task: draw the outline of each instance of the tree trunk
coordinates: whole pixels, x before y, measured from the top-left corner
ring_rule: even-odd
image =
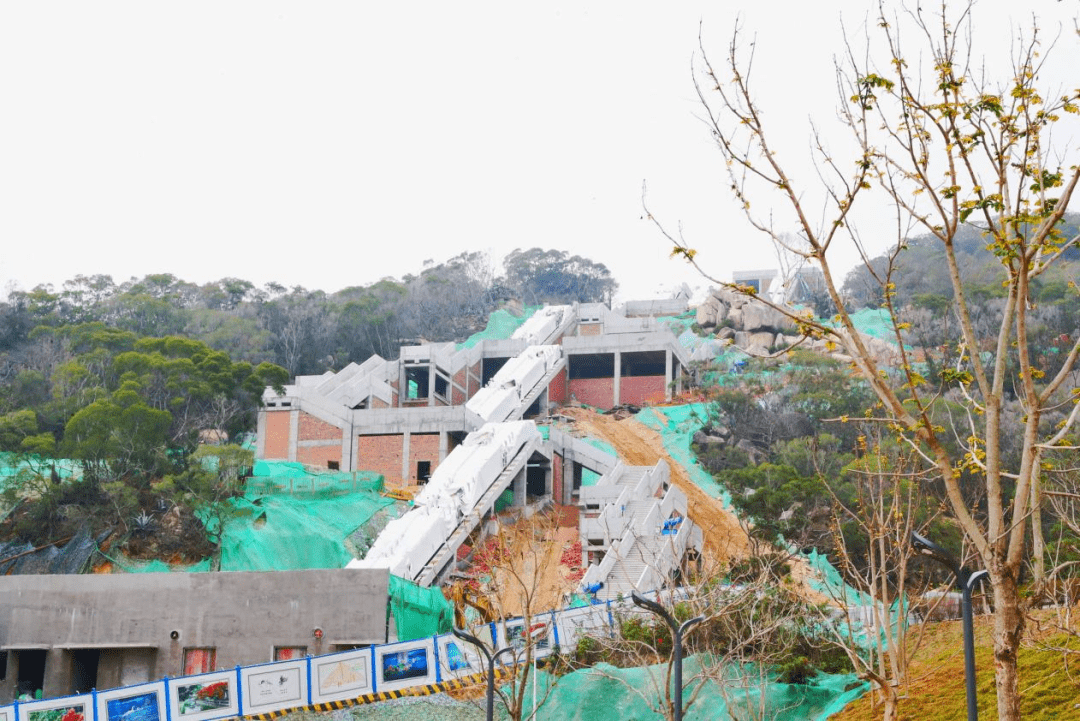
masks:
[[[1014,574],[1009,571],[997,573],[993,583],[993,592],[995,607],[993,635],[997,701],[999,721],[1020,721],[1020,697],[1018,681],[1018,653],[1023,631],[1024,619],[1018,585]]]

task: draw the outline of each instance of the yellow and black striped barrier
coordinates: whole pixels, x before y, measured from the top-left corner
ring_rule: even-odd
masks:
[[[352,699],[338,700],[250,715],[234,718],[249,721],[270,721],[292,713],[303,712],[327,712],[344,709],[353,706],[380,702],[407,697],[425,696],[463,688],[486,682],[486,673],[477,673],[435,684],[430,684],[397,690],[366,694]],[[512,672],[501,668],[496,670],[496,679],[501,680],[511,676]]]

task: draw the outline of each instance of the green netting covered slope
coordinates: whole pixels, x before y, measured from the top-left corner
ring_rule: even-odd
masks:
[[[453,607],[438,587],[424,588],[404,578],[391,575],[389,581],[390,607],[393,614],[398,641],[406,641],[451,632],[453,618]]]
[[[221,571],[268,571],[343,567],[354,557],[344,542],[355,530],[366,523],[380,510],[395,503],[393,499],[385,498],[369,490],[346,494],[270,495],[255,499],[245,498],[232,500],[236,513],[226,521],[220,541]]]
[[[802,721],[824,719],[840,710],[866,690],[867,685],[859,682],[855,675],[819,675],[806,685],[771,682],[758,683],[756,669],[729,667],[724,683],[710,680],[683,716],[686,721],[715,721],[724,719],[767,718],[776,721]],[[652,709],[660,707],[658,690],[667,666],[621,669],[604,663],[560,677],[539,711],[539,718],[557,718],[563,721],[651,721],[664,717]],[[697,657],[688,657],[683,665],[684,683],[698,675],[701,667]],[[537,697],[541,701],[552,677],[540,672]],[[526,708],[531,710],[532,690],[527,687],[525,695]]]
[[[316,492],[332,490],[337,491],[368,491],[379,492],[384,488],[382,475],[372,472],[353,472],[313,469],[296,462],[258,460],[254,463],[252,476],[246,482],[246,496],[280,493]]]
[[[895,344],[896,340],[892,317],[888,310],[884,308],[864,308],[852,314],[852,320],[856,328],[861,332],[870,336],[891,342]]]
[[[592,437],[585,437],[580,440],[611,455],[618,458],[618,454],[614,447],[602,440]],[[596,485],[602,474],[591,469],[583,467],[581,473],[581,486],[586,487]]]
[[[484,330],[472,335],[465,341],[456,345],[457,349],[471,348],[484,340],[501,340],[510,338],[512,334],[542,306],[527,306],[524,310],[523,314],[519,317],[504,309],[497,310],[489,315],[487,326]]]
[[[727,507],[731,507],[730,496],[697,461],[691,447],[693,435],[704,426],[708,416],[706,405],[698,403],[675,406],[666,406],[661,409],[645,408],[635,416],[637,420],[661,434],[666,452],[686,470],[692,481],[712,497],[721,499]]]
[[[2,488],[7,480],[15,477],[22,473],[30,473],[47,477],[55,470],[60,479],[81,478],[81,466],[78,461],[67,459],[45,459],[35,456],[28,456],[6,452],[0,454],[0,488]]]

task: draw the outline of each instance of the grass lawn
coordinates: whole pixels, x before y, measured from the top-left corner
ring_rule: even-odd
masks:
[[[909,683],[900,691],[899,716],[900,721],[966,721],[966,704],[961,622],[947,621],[927,625],[922,645],[912,664]],[[1029,619],[1027,630],[1029,639],[1038,637],[1040,641],[1027,640],[1020,652],[1022,711],[1024,721],[1080,719],[1080,640],[1049,630],[1040,631]],[[977,687],[980,719],[997,719],[991,637],[991,618],[987,616],[975,619]],[[870,693],[831,718],[837,721],[867,721],[881,718],[881,707],[873,708]],[[1044,626],[1054,621],[1050,611],[1039,614]],[[1068,658],[1061,650],[1049,650],[1048,646],[1066,647],[1075,650]]]

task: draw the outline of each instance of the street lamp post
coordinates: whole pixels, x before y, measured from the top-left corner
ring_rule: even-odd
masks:
[[[962,622],[965,671],[967,714],[968,721],[977,721],[978,715],[976,686],[972,599],[973,588],[988,575],[985,569],[973,573],[959,564],[951,554],[939,545],[914,532],[912,532],[912,544],[919,554],[929,557],[947,567],[954,575],[958,586],[962,594]]]
[[[493,654],[489,651],[486,644],[478,638],[455,626],[452,630],[454,635],[475,646],[482,652],[487,661],[488,670],[486,698],[487,702],[486,721],[493,721],[495,672],[495,664],[500,655],[514,650],[511,645],[497,651]]]
[[[634,604],[642,608],[649,610],[663,618],[671,631],[673,643],[675,703],[674,708],[674,721],[682,721],[682,694],[683,690],[682,681],[682,662],[683,658],[682,645],[682,637],[691,627],[704,620],[705,616],[698,616],[688,620],[680,625],[677,621],[663,606],[640,595],[635,590],[631,595]]]

